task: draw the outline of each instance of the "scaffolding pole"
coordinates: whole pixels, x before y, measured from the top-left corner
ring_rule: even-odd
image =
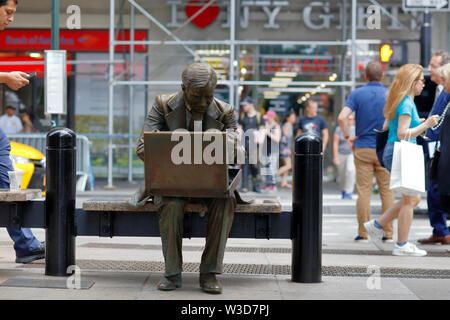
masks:
[[[230,74],[229,76],[230,80],[229,93],[229,102],[232,106],[236,106],[235,97],[235,65],[236,61],[235,50],[235,40],[236,40],[235,36],[236,28],[235,30],[236,21],[235,23],[236,11],[236,0],[230,0],[230,11],[229,9],[230,15],[230,61],[229,70]]]
[[[356,40],[356,35],[357,29],[356,31],[357,13],[357,0],[352,0],[352,31],[351,52],[351,88],[352,92],[355,89],[356,85],[356,57],[357,53]]]
[[[109,77],[108,81],[109,85],[109,122],[108,131],[109,135],[108,142],[108,171],[107,184],[106,189],[114,189],[113,182],[113,145],[112,136],[114,132],[114,117],[113,113],[114,105],[114,63],[115,37],[115,28],[114,24],[115,14],[115,0],[110,0],[110,18],[109,41]]]
[[[131,182],[133,181],[133,121],[134,99],[134,87],[129,85],[129,131],[128,142],[129,146],[128,165],[128,181]],[[130,40],[132,41],[130,45],[130,75],[129,80],[132,81],[134,80],[134,63],[135,47],[133,42],[135,39],[134,34],[135,36],[135,9],[132,4],[130,7]]]

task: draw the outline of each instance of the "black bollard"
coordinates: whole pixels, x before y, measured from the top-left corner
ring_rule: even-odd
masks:
[[[65,128],[54,128],[47,134],[46,163],[46,259],[45,274],[51,276],[68,276],[67,268],[72,265],[75,265],[75,230],[74,223],[76,188],[76,135],[72,130]]]
[[[293,202],[291,222],[292,256],[292,263],[291,278],[293,282],[308,283],[321,283],[322,275],[322,163],[323,158],[322,151],[322,141],[318,135],[309,133],[305,133],[296,138],[295,143],[295,152],[293,176]]]

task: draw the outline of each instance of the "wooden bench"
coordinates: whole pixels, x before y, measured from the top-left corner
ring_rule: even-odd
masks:
[[[97,235],[110,237],[117,236],[159,236],[159,229],[158,222],[159,216],[157,207],[151,202],[137,208],[131,205],[124,199],[91,199],[83,203],[82,212],[77,209],[76,220],[80,222],[77,227],[77,235],[92,235],[97,227],[99,231]],[[275,200],[256,200],[252,203],[247,205],[237,204],[233,226],[230,232],[230,237],[239,238],[280,238],[284,239],[290,237],[290,212],[282,212],[281,204]],[[187,215],[184,221],[184,237],[204,237],[206,228],[206,220],[198,214],[207,210],[204,205],[188,203],[185,209]],[[90,228],[80,228],[81,224]],[[81,222],[84,218],[90,220]],[[94,214],[98,219],[93,218]]]

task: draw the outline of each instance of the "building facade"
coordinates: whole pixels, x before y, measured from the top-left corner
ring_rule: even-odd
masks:
[[[352,0],[320,1],[288,0],[227,0],[205,1],[173,0],[114,0],[114,19],[111,20],[110,1],[61,0],[59,17],[61,33],[60,48],[67,50],[70,63],[68,87],[69,97],[68,105],[73,115],[73,125],[76,132],[87,135],[93,143],[91,150],[94,175],[108,176],[108,158],[107,145],[113,148],[112,174],[117,177],[139,178],[143,176],[143,165],[134,155],[134,149],[146,112],[157,94],[178,91],[180,87],[180,76],[183,69],[195,60],[209,62],[220,75],[216,94],[236,106],[246,96],[252,96],[262,111],[274,109],[281,119],[290,108],[301,114],[305,100],[312,98],[319,102],[320,113],[325,116],[332,133],[336,124],[336,116],[351,89],[364,83],[363,71],[367,62],[380,59],[380,46],[386,43],[396,44],[392,59],[400,62],[386,64],[386,87],[400,63],[420,63],[420,30],[423,18],[421,11],[405,12],[400,0],[376,1],[357,1],[355,25],[356,29],[352,29]],[[11,68],[14,61],[26,62],[13,66],[26,71],[37,71],[39,79],[32,88],[24,88],[15,95],[3,87],[1,94],[3,98],[2,109],[9,103],[18,103],[19,109],[31,111],[45,131],[50,116],[44,114],[43,97],[43,65],[29,63],[42,61],[43,51],[50,48],[51,1],[39,2],[20,1],[13,28],[0,33],[0,67]],[[449,50],[449,12],[432,13],[432,50]],[[115,47],[113,85],[109,76],[109,33],[112,20],[117,41],[130,39],[130,24],[134,25],[135,41],[147,41],[138,43],[132,48],[126,43]],[[114,86],[113,109],[110,105],[109,85]],[[352,31],[356,31],[356,46],[352,47]],[[110,129],[111,118],[113,123],[113,136]],[[62,123],[67,120],[67,116],[61,116]]]

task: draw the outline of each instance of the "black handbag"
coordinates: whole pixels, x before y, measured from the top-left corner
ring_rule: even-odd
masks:
[[[440,154],[440,152],[436,150],[434,154],[434,158],[431,159],[429,173],[429,178],[432,180],[437,181],[438,179],[438,169]]]
[[[389,134],[389,130],[383,131],[374,129],[376,132],[376,151],[377,157],[381,166],[385,167],[383,160],[383,155],[385,147],[386,146]]]

